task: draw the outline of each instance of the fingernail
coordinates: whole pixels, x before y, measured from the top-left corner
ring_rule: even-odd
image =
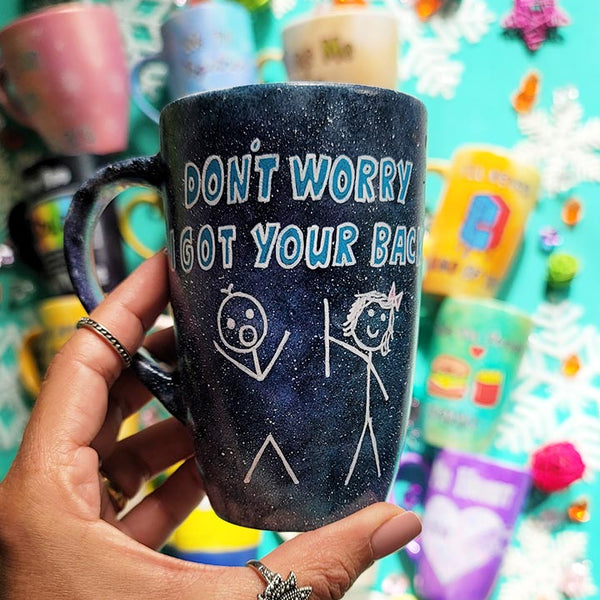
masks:
[[[417,536],[421,531],[421,522],[415,513],[411,512],[404,512],[399,515],[389,520],[379,527],[373,534],[371,538],[371,546],[373,553],[373,558],[376,560],[388,555],[398,550]]]

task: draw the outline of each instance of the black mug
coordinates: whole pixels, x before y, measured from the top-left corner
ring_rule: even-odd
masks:
[[[121,162],[102,170],[76,193],[65,227],[67,260],[74,286],[88,311],[102,299],[89,259],[91,225],[109,202],[115,188],[143,183],[159,189],[163,197],[170,265],[170,293],[176,331],[177,371],[169,373],[152,360],[136,355],[133,368],[167,408],[193,431],[197,463],[212,505],[220,517],[245,526],[286,531],[311,529],[345,516],[373,502],[385,500],[394,478],[408,417],[416,343],[425,169],[426,113],[420,101],[398,92],[365,86],[297,83],[256,85],[202,93],[176,100],[162,110],[160,122],[161,150],[156,156]]]

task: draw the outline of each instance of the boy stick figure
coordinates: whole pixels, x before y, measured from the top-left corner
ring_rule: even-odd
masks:
[[[348,485],[353,474],[365,436],[368,429],[377,470],[377,476],[381,476],[380,463],[370,410],[371,400],[371,376],[375,378],[385,400],[389,398],[387,391],[373,363],[373,354],[377,352],[386,357],[390,350],[390,343],[393,338],[394,314],[399,308],[404,292],[397,294],[393,283],[388,295],[373,290],[362,294],[358,294],[347,315],[343,328],[344,337],[350,337],[355,345],[331,336],[330,331],[329,300],[324,298],[325,330],[324,336],[325,344],[325,376],[330,377],[330,343],[335,343],[365,361],[367,366],[366,381],[365,416],[362,430],[350,468],[344,484]]]
[[[239,292],[232,293],[232,284],[220,291],[226,295],[218,310],[217,321],[220,340],[225,348],[239,355],[248,355],[252,357],[253,369],[245,365],[232,356],[214,340],[215,349],[229,361],[245,373],[258,381],[263,381],[268,375],[283,349],[290,335],[289,331],[285,331],[284,335],[268,365],[263,370],[258,355],[258,349],[266,337],[268,329],[268,323],[265,311],[261,303],[251,295]]]

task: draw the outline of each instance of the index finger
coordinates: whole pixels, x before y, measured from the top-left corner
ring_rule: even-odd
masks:
[[[24,441],[32,435],[46,447],[51,447],[57,450],[69,450],[90,444],[102,427],[107,411],[109,389],[123,369],[122,359],[115,349],[94,332],[80,328],[65,345],[52,362],[33,411]],[[161,251],[141,265],[126,279],[91,313],[91,317],[103,326],[132,354],[137,350],[143,341],[146,330],[150,328],[167,303],[168,296],[167,266],[165,253]]]

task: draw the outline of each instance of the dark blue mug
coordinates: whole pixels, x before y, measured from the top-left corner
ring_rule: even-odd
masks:
[[[161,151],[155,156],[124,161],[101,170],[76,193],[64,232],[67,258],[74,287],[88,311],[102,299],[90,260],[93,225],[117,189],[142,183],[159,189],[163,198],[170,264],[170,295],[175,323],[178,366],[174,373],[138,353],[133,362],[136,373],[168,410],[190,428],[195,439],[196,460],[214,511],[229,521],[253,528],[298,531],[319,527],[387,497],[398,463],[410,406],[418,311],[425,169],[426,111],[419,100],[396,91],[355,85],[294,83],[255,85],[201,93],[176,100],[162,110],[160,122]]]

